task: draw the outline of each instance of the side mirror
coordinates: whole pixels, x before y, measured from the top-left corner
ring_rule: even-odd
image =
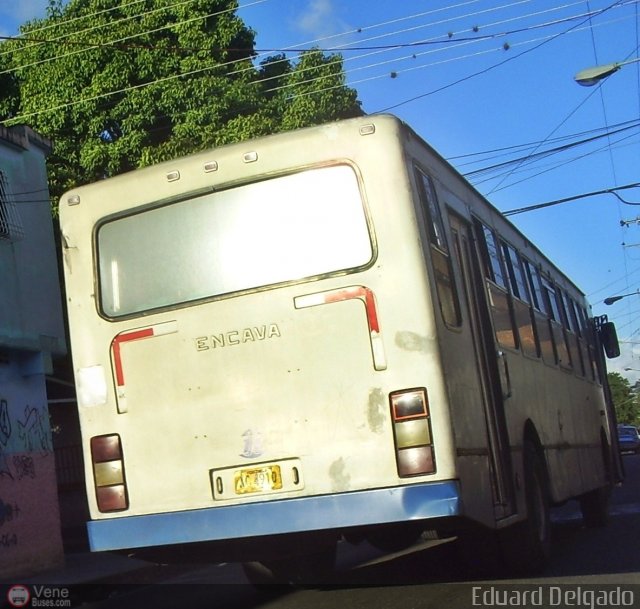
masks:
[[[605,322],[599,327],[600,339],[606,355],[610,359],[620,356],[620,348],[614,322]]]

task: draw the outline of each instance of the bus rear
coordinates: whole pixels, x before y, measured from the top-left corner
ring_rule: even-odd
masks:
[[[70,327],[90,510],[89,536],[93,551],[208,541],[229,541],[314,532],[338,533],[455,516],[461,511],[444,381],[440,364],[431,291],[417,225],[410,180],[402,150],[402,125],[389,116],[354,120],[220,148],[71,190],[60,204]]]

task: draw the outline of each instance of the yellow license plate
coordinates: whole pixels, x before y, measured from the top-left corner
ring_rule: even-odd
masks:
[[[234,478],[235,494],[243,494],[265,492],[282,489],[282,479],[280,465],[272,465],[263,467],[251,469],[243,469],[236,472]]]

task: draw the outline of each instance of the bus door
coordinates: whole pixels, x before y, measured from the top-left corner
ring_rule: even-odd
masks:
[[[456,215],[450,213],[449,218],[453,238],[455,254],[457,256],[468,310],[478,371],[482,393],[481,398],[485,416],[494,507],[496,519],[508,517],[515,512],[515,501],[509,441],[505,415],[505,401],[508,397],[508,371],[506,362],[496,340],[485,286],[485,282],[471,226],[468,222]]]

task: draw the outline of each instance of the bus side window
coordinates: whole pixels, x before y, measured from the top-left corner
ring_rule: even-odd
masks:
[[[523,353],[532,357],[539,357],[539,347],[535,330],[531,305],[531,299],[521,257],[515,249],[506,243],[501,242],[503,253],[506,264],[513,301],[514,317],[518,332]]]
[[[482,254],[488,294],[494,325],[497,340],[500,346],[514,349],[518,349],[518,336],[513,319],[512,306],[510,301],[505,270],[497,240],[492,230],[480,222],[476,220],[476,228]]]
[[[419,188],[419,193],[421,205],[425,217],[430,243],[431,256],[435,278],[437,294],[443,319],[446,325],[450,327],[459,327],[461,323],[461,315],[460,308],[444,226],[442,215],[432,180],[420,170],[416,168],[416,176]]]
[[[572,312],[571,314],[574,320],[575,326],[577,330],[578,344],[582,366],[582,370],[583,376],[591,378],[593,381],[593,373],[590,361],[588,343],[588,333],[582,320],[581,308],[571,297],[568,302]]]
[[[567,335],[571,356],[576,374],[584,377],[585,371],[583,352],[580,343],[580,330],[575,310],[575,306],[573,301],[564,291],[561,293],[567,326]]]
[[[599,381],[598,374],[598,367],[596,363],[596,351],[594,330],[589,320],[589,318],[585,310],[582,306],[578,306],[578,313],[580,321],[580,325],[587,345],[588,356],[586,360],[590,379],[595,381]]]
[[[524,266],[530,290],[534,312],[534,320],[538,337],[542,357],[545,362],[551,364],[557,363],[556,355],[554,345],[550,324],[547,304],[542,291],[540,275],[537,268],[527,260],[524,260]]]
[[[500,255],[495,236],[493,232],[489,227],[482,225],[484,236],[484,241],[487,256],[486,261],[486,276],[498,285],[506,289],[507,287],[506,274],[502,266]]]
[[[565,368],[571,368],[571,362],[563,327],[563,318],[561,312],[561,305],[558,298],[558,292],[556,287],[547,277],[541,276],[543,293],[548,305],[548,310],[554,344],[555,344],[558,363]]]

